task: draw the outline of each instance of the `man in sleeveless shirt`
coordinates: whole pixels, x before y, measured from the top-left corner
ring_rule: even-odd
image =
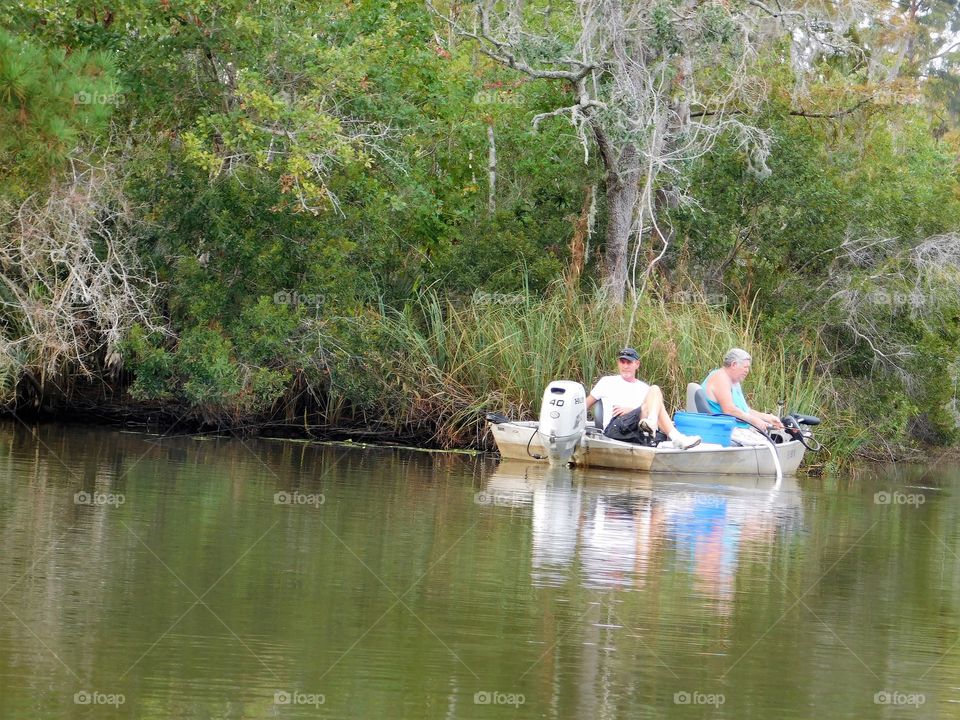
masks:
[[[619,374],[606,376],[598,381],[586,399],[586,409],[590,409],[598,400],[602,401],[603,411],[604,433],[615,439],[626,439],[615,432],[620,427],[631,427],[635,422],[640,430],[655,441],[668,438],[672,441],[674,448],[687,449],[698,445],[701,441],[700,436],[687,436],[678,431],[664,408],[662,392],[658,386],[645,383],[636,377],[640,364],[638,352],[633,348],[624,348],[618,355]],[[658,431],[663,431],[658,439]]]
[[[752,359],[749,353],[740,348],[733,348],[724,355],[723,366],[710,372],[702,383],[712,413],[722,413],[737,417],[740,429],[753,427],[765,433],[769,427],[783,429],[783,423],[774,415],[751,409],[746,401],[741,384],[749,373]]]

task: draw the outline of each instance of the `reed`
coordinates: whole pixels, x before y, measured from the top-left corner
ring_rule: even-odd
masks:
[[[527,294],[482,296],[460,301],[425,292],[401,311],[382,309],[375,324],[384,351],[378,359],[381,388],[373,411],[397,434],[430,434],[431,440],[442,447],[491,447],[482,418],[485,411],[497,411],[520,420],[536,417],[543,388],[554,379],[578,380],[589,390],[599,377],[616,371],[616,352],[625,345],[637,348],[642,359],[640,378],[662,386],[669,408],[683,408],[688,381],[701,381],[731,346],[744,347],[755,357],[746,385],[748,398],[755,407],[776,411],[777,401],[785,398],[789,410],[824,413],[832,395],[830,378],[819,371],[817,340],[799,339],[771,344],[758,341],[756,319],[749,307],[732,314],[703,302],[667,303],[655,298],[641,298],[634,306],[612,307],[591,297],[558,291],[544,297]]]

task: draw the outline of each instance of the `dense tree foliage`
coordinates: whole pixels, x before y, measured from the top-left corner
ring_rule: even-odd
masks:
[[[8,0],[0,14],[0,294],[7,401],[71,401],[75,386],[126,388],[132,397],[215,423],[271,421],[372,426],[385,392],[376,374],[389,366],[394,390],[415,394],[423,368],[404,376],[395,357],[385,358],[399,318],[423,313],[423,294],[444,296],[454,305],[496,307],[556,295],[591,297],[609,275],[610,182],[616,181],[601,153],[584,153],[584,123],[561,115],[577,83],[519,71],[443,18],[470,5],[378,0],[254,3],[213,0],[165,0],[160,3]],[[907,428],[927,440],[950,441],[957,427],[960,184],[954,4],[930,0],[835,17],[843,42],[825,45],[798,24],[748,26],[742,2],[710,4],[698,28],[765,34],[748,42],[749,72],[722,101],[727,124],[662,173],[631,181],[653,214],[626,221],[670,229],[640,248],[639,272],[658,256],[641,302],[708,303],[713,313],[756,314],[753,342],[779,348],[786,362],[813,363],[834,390],[830,410],[850,418],[869,413],[901,440]],[[698,40],[670,45],[691,28],[686,2],[667,0],[650,8],[658,45],[645,36],[629,40],[671,80],[662,96],[689,120],[721,109],[698,104],[684,71],[696,72],[700,99],[724,91],[731,69],[698,56]],[[546,62],[585,33],[573,4],[545,19],[558,41],[540,35],[540,61]],[[84,283],[56,256],[25,274],[18,264],[30,248],[87,248]],[[473,396],[476,388],[458,386],[453,394],[524,410],[532,398]],[[78,207],[77,197],[90,197],[74,221],[53,223],[41,208]],[[404,410],[412,428],[422,422],[415,402]],[[711,50],[735,61],[724,35]],[[626,98],[603,87],[591,98]],[[688,139],[680,126],[670,142],[679,147]],[[83,342],[63,339],[74,324]],[[424,327],[453,329],[434,317]]]

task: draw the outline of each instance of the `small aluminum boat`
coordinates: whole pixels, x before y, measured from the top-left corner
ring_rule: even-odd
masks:
[[[488,421],[499,452],[504,459],[637,471],[653,473],[768,476],[777,474],[777,463],[774,459],[774,449],[783,475],[794,475],[801,464],[808,445],[785,431],[773,430],[770,434],[774,442],[753,446],[726,446],[705,442],[687,450],[674,449],[664,442],[660,447],[651,447],[615,440],[604,435],[598,426],[586,424],[585,391],[581,384],[568,381],[556,381],[549,385],[544,394],[539,421],[514,421],[497,415],[488,415]],[[688,407],[693,403],[688,394]]]

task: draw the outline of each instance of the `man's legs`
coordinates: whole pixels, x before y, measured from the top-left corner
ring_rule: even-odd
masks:
[[[642,406],[640,426],[655,434],[658,429],[663,432],[673,441],[675,446],[684,449],[696,446],[701,440],[699,436],[685,436],[677,430],[664,406],[663,395],[659,386],[653,385],[649,390]]]
[[[658,429],[669,435],[675,428],[669,415],[665,410],[662,392],[658,385],[652,385],[649,390],[642,406],[641,419],[646,419],[650,431],[655,433]]]

